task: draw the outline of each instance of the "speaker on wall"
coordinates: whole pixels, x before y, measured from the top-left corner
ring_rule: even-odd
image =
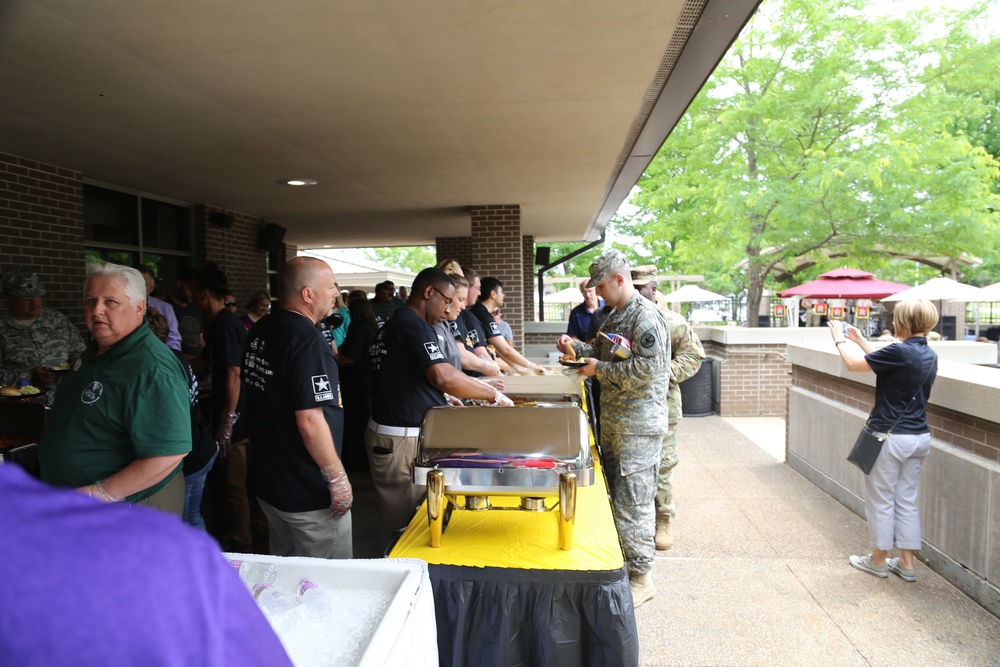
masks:
[[[540,246],[536,248],[535,265],[540,266],[546,266],[550,263],[551,257],[551,248],[546,246],[544,247]]]
[[[228,229],[232,228],[235,222],[235,215],[224,212],[215,212],[209,215],[209,219],[210,223],[223,228]]]
[[[282,243],[286,231],[284,227],[273,223],[265,223],[259,232],[258,241],[258,248],[262,250],[271,250]]]

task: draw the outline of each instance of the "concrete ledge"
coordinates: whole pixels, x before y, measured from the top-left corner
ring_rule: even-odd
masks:
[[[997,421],[998,415],[997,407],[1000,403],[1000,369],[973,365],[949,359],[954,354],[960,357],[966,356],[968,346],[992,348],[991,344],[957,343],[931,344],[939,356],[939,370],[931,396],[930,404],[942,407],[993,422]],[[827,343],[820,345],[788,345],[787,358],[791,364],[868,386],[875,387],[875,374],[868,372],[851,372],[846,370],[837,352]]]

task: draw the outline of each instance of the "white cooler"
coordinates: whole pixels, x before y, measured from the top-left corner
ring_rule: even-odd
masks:
[[[296,588],[300,580],[307,578],[327,590],[343,590],[374,591],[390,593],[392,597],[388,607],[368,642],[358,665],[365,667],[398,666],[434,667],[438,665],[437,635],[433,598],[426,562],[414,559],[331,560],[299,557],[283,557],[249,554],[225,553],[226,559],[272,563],[278,571],[274,586],[287,590]],[[351,609],[338,609],[336,614],[349,614]]]

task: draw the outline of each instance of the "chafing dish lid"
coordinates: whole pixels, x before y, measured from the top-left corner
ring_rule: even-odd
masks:
[[[580,467],[590,465],[589,428],[585,413],[575,404],[504,408],[486,407],[434,407],[426,413],[421,431],[418,464],[422,466],[438,464],[442,465],[459,466],[467,461],[470,466],[475,466],[477,460],[486,463],[492,458],[498,460],[492,464],[502,464],[505,459],[536,460],[542,468],[547,461],[557,465],[561,462]]]

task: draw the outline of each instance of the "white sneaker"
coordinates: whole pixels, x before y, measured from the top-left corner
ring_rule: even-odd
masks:
[[[870,554],[863,556],[858,556],[854,555],[850,556],[849,560],[852,567],[880,578],[887,578],[888,574],[888,569],[886,565],[877,565],[872,562],[871,555]]]

